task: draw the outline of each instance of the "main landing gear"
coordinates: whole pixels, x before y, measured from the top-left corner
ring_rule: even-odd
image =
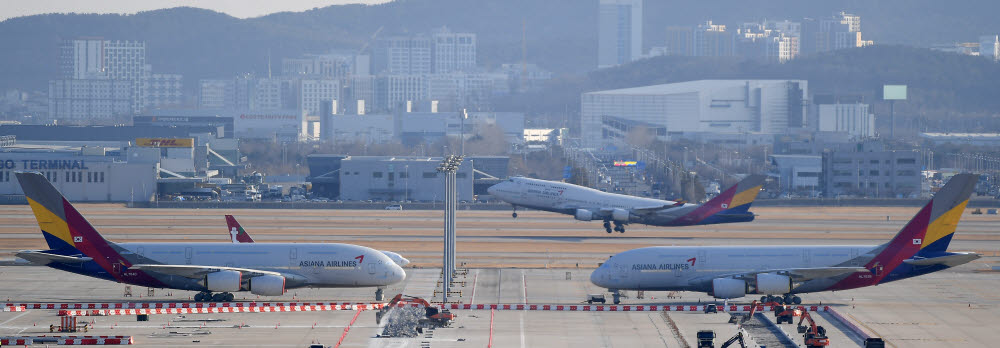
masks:
[[[769,295],[763,296],[759,299],[762,303],[766,303],[775,302],[779,304],[794,305],[798,305],[802,303],[801,297],[790,294],[787,294],[783,296],[775,296]]]
[[[624,224],[618,223],[620,222],[615,221],[613,229],[612,229],[610,221],[605,221],[603,225],[607,233],[612,233],[612,231],[623,233],[625,232],[625,229]]]
[[[211,292],[204,291],[200,292],[193,297],[196,302],[230,302],[234,300],[235,296],[228,292],[212,294]]]

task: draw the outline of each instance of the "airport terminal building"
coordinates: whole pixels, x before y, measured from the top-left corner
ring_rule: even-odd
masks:
[[[78,146],[40,145],[13,145],[0,148],[0,195],[7,196],[5,201],[16,202],[23,198],[23,193],[14,175],[18,171],[34,171],[42,173],[52,184],[70,200],[75,202],[142,201],[150,201],[155,197],[157,186],[157,167],[155,163],[129,163],[124,161],[120,148]]]
[[[395,156],[355,156],[328,154],[314,154],[307,157],[310,173],[307,180],[312,183],[312,190],[317,196],[348,201],[443,201],[444,183],[443,174],[437,172],[437,168],[441,161],[441,157]],[[501,156],[467,156],[456,173],[458,196],[459,200],[471,201],[479,194],[485,194],[485,188],[507,176],[509,158]]]
[[[597,147],[621,142],[625,134],[614,134],[615,124],[642,124],[654,131],[654,135],[663,140],[673,136],[689,136],[693,134],[745,134],[749,133],[772,134],[782,134],[793,128],[804,127],[807,111],[805,99],[808,93],[806,80],[700,80],[686,82],[584,93],[581,98],[581,137],[586,147]]]

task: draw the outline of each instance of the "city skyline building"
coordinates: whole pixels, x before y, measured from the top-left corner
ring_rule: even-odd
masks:
[[[624,64],[640,58],[642,54],[642,32],[643,0],[600,0],[598,12],[598,68],[605,68]]]

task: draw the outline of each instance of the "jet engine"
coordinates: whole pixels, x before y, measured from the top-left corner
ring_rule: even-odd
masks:
[[[612,217],[614,221],[621,222],[628,222],[630,218],[630,212],[624,209],[617,208],[612,210]]]
[[[789,293],[792,287],[792,282],[791,278],[787,276],[767,273],[756,274],[756,292],[759,294],[780,295]]]
[[[210,291],[227,292],[240,290],[242,279],[242,272],[229,270],[222,270],[206,274],[203,281],[203,285]]]
[[[248,290],[252,293],[257,295],[272,296],[277,296],[285,294],[285,277],[274,275],[263,275],[251,278],[248,282]]]
[[[744,297],[747,292],[748,286],[745,281],[731,278],[715,278],[712,283],[712,295],[716,298],[730,299]]]
[[[576,220],[585,221],[589,221],[593,220],[593,214],[591,211],[584,209],[577,209],[574,216]]]

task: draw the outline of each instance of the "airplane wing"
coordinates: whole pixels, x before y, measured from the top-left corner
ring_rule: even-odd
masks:
[[[631,212],[637,215],[642,215],[654,213],[664,210],[667,210],[675,208],[684,206],[685,202],[673,202],[675,203],[655,206],[633,208]]]
[[[30,250],[16,252],[16,256],[30,262],[42,265],[46,265],[53,262],[66,263],[85,263],[93,260],[92,258],[83,256],[79,257],[69,256],[47,253],[42,251]]]
[[[130,267],[130,269],[141,270],[145,270],[174,275],[192,278],[199,278],[209,273],[227,270],[234,271],[238,271],[244,274],[248,277],[263,275],[274,275],[278,276],[289,277],[289,275],[277,272],[235,267],[211,266],[189,265],[171,265],[149,264],[137,264]]]
[[[728,274],[699,279],[702,281],[709,281],[716,278],[732,278],[748,280],[753,280],[757,274],[769,273],[783,275],[790,277],[794,282],[802,282],[815,279],[819,279],[860,272],[871,272],[867,268],[861,267],[818,267],[814,268],[792,268],[763,270],[750,272]]]

